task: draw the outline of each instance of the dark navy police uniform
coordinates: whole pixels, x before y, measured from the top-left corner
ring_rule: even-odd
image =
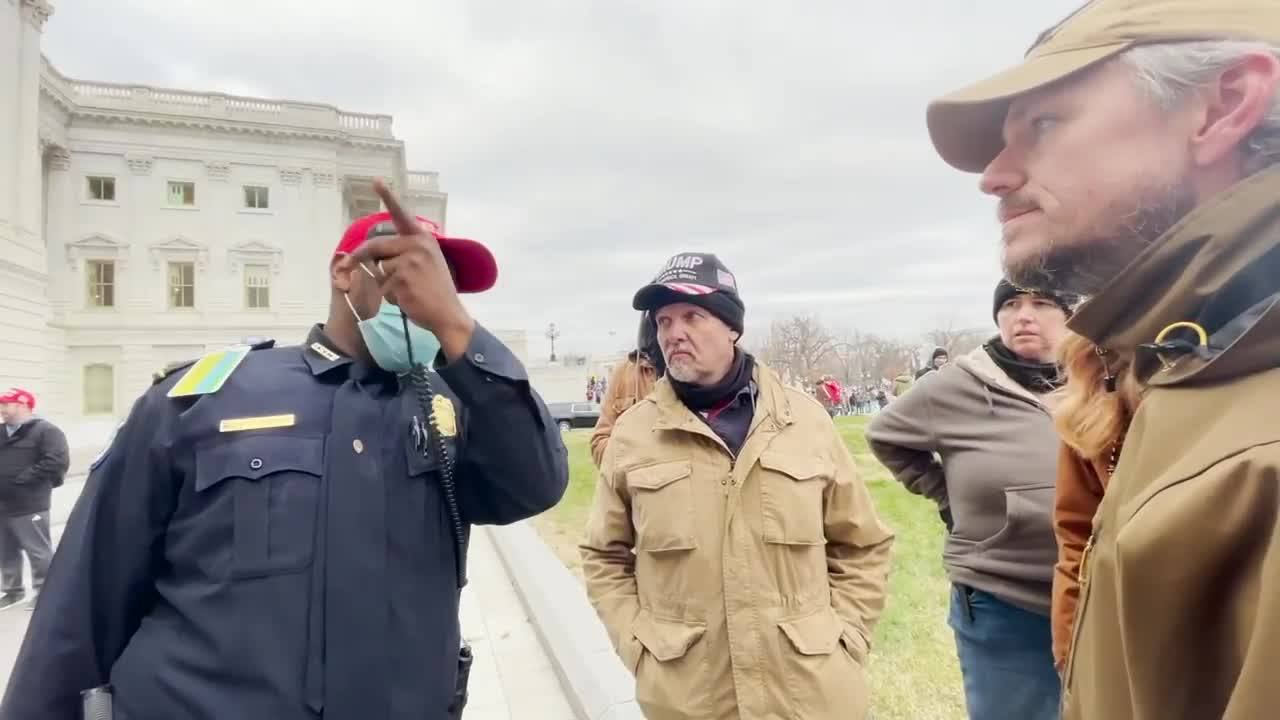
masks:
[[[304,346],[254,349],[217,391],[200,397],[166,397],[182,373],[170,373],[140,398],[106,454],[96,463],[67,526],[0,710],[5,720],[71,720],[80,716],[80,691],[106,683],[113,685],[117,720],[435,720],[445,718],[455,690],[460,639],[454,540],[439,481],[438,459],[419,450],[422,410],[415,392],[390,373],[341,356],[317,326]],[[558,503],[568,480],[566,452],[558,430],[514,355],[479,326],[466,354],[431,377],[442,417],[439,429],[455,462],[458,507],[466,524],[505,524],[534,515]],[[278,418],[256,430],[254,418]]]

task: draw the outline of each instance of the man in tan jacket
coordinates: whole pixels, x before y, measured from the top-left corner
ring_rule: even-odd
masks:
[[[1138,381],[1149,387],[1134,416],[1080,563],[1081,596],[1064,678],[1064,720],[1255,720],[1280,716],[1280,424],[1275,419],[1280,380],[1280,6],[1277,0],[1095,0],[1039,37],[1021,65],[932,103],[927,116],[934,145],[948,164],[982,175],[981,189],[999,198],[1006,271],[1021,286],[1068,290],[1092,296],[1069,325],[1108,354],[1132,360]]]
[[[830,418],[815,400],[783,385],[777,376],[736,346],[745,314],[734,276],[712,255],[688,253],[674,257],[660,275],[636,294],[634,307],[653,312],[668,372],[649,395],[618,420],[607,448],[582,551],[587,591],[625,665],[636,675],[636,697],[647,720],[747,720],[773,717],[862,720],[869,704],[865,667],[872,631],[883,607],[892,535],[879,521],[870,496]]]

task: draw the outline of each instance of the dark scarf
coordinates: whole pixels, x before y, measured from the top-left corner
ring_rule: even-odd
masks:
[[[989,356],[1011,379],[1029,391],[1037,394],[1050,392],[1064,385],[1065,380],[1057,363],[1044,363],[1028,361],[1020,357],[1005,345],[1001,338],[996,337],[982,347]]]
[[[686,383],[668,378],[676,395],[687,407],[696,412],[702,412],[710,410],[723,401],[734,396],[749,384],[752,379],[754,363],[752,356],[736,347],[733,364],[723,379],[714,385],[702,386]]]

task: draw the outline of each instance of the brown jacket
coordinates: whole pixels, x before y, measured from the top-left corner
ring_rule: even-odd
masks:
[[[605,450],[617,419],[628,409],[651,392],[657,379],[654,365],[634,351],[614,371],[608,382],[605,395],[601,403],[601,415],[594,429],[590,442],[593,461],[598,468],[601,464]]]
[[[884,604],[893,534],[881,524],[868,491],[829,416],[813,399],[783,385],[773,372],[758,364],[756,412],[742,450],[735,459],[704,421],[679,401],[666,379],[618,421],[608,445],[582,550],[587,591],[623,663],[636,675],[636,697],[647,720],[749,720],[787,716],[815,720],[862,720],[869,704],[865,671],[869,641]]]
[[[1275,420],[1280,387],[1280,258],[1280,165],[1243,181],[1196,210],[1148,248],[1119,277],[1076,312],[1071,328],[1109,350],[1133,354],[1137,376],[1148,388],[1130,426],[1117,468],[1093,522],[1092,537],[1081,563],[1081,599],[1065,675],[1064,720],[1256,720],[1277,717],[1280,702],[1280,520],[1280,423]],[[1149,349],[1140,349],[1171,323],[1195,321],[1209,332],[1208,343],[1185,353],[1166,347],[1162,361]]]
[[[1081,556],[1091,533],[1092,520],[1102,499],[1109,476],[1108,471],[1109,459],[1105,462],[1088,461],[1064,443],[1060,449],[1054,508],[1054,528],[1058,546],[1058,560],[1055,566],[1052,590],[1052,641],[1055,666],[1062,670],[1065,664],[1079,596],[1080,587],[1078,578]]]

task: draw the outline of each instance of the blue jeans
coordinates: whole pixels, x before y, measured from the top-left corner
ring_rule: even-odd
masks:
[[[1046,617],[1011,605],[988,593],[953,585],[949,621],[954,631],[970,720],[1057,720],[1059,716],[1061,687],[1052,657],[1050,619]]]

